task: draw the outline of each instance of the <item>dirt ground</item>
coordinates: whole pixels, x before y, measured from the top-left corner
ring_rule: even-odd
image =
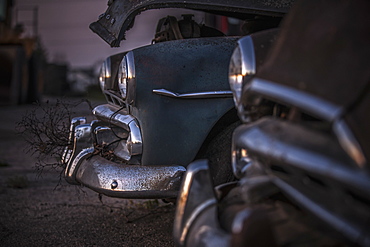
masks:
[[[64,180],[60,180],[60,170],[46,169],[40,174],[36,172],[34,166],[36,159],[26,152],[27,146],[22,137],[18,135],[15,129],[16,124],[28,110],[32,109],[33,105],[25,105],[21,106],[0,106],[0,246],[137,246],[173,246],[172,231],[175,207],[172,203],[166,204],[157,200],[135,200],[111,198],[103,196],[100,201],[98,194],[86,188],[81,188],[77,186],[68,185]]]

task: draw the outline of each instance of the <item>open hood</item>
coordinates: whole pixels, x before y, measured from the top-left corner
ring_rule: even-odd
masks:
[[[274,16],[281,16],[288,12],[294,0],[278,0],[274,1],[270,0],[185,0],[108,0],[108,8],[105,13],[100,16],[99,20],[90,24],[90,29],[96,33],[112,47],[118,47],[121,40],[125,38],[125,32],[133,26],[135,16],[143,11],[151,9],[170,8],[181,8],[199,10],[222,15],[239,18],[247,14],[252,14]]]

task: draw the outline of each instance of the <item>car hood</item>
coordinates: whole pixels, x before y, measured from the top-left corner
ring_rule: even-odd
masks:
[[[287,13],[294,0],[278,0],[274,1],[270,0],[211,0],[213,1],[205,0],[159,0],[109,0],[107,10],[101,15],[97,21],[90,24],[90,29],[96,33],[112,47],[118,47],[120,43],[125,37],[125,32],[133,26],[135,16],[143,11],[151,9],[168,8],[181,8],[205,11],[211,13],[219,14],[232,17],[239,17],[245,14],[256,14],[274,16],[281,16]]]

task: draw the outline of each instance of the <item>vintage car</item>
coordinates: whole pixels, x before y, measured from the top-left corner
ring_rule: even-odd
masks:
[[[102,91],[106,98],[107,104],[97,106],[92,112],[96,119],[88,124],[85,117],[77,117],[72,120],[70,131],[70,144],[65,150],[62,161],[66,164],[65,177],[70,184],[81,184],[99,193],[114,197],[129,198],[176,198],[187,165],[196,159],[203,158],[209,159],[213,176],[213,183],[220,184],[234,179],[231,169],[231,135],[234,128],[240,123],[233,101],[228,79],[229,60],[240,36],[228,36],[216,28],[197,23],[189,15],[185,15],[181,21],[171,15],[159,20],[153,44],[111,56],[103,63],[99,80]],[[224,2],[220,0],[208,1],[193,0],[189,1],[161,0],[142,1],[136,0],[117,0],[108,2],[109,8],[89,27],[114,48],[125,38],[126,31],[132,27],[136,15],[145,10],[164,8],[182,8],[220,15],[244,23],[242,27],[245,34],[260,31],[264,34],[254,36],[244,44],[254,54],[250,74],[254,72],[263,62],[264,57],[277,32],[276,28],[290,6],[290,1],[230,1]]]
[[[250,36],[240,39],[230,63],[230,81],[239,115],[243,123],[233,133],[232,163],[233,173],[239,180],[214,187],[211,181],[207,160],[194,161],[187,169],[178,199],[174,231],[177,246],[370,246],[370,44],[370,5],[368,1],[318,1],[302,0],[295,3],[282,22],[278,36],[261,68],[251,78],[245,69],[250,65],[250,54],[243,44]]]

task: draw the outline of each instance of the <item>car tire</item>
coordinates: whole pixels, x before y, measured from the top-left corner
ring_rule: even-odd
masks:
[[[231,163],[231,153],[232,135],[235,128],[240,125],[240,121],[237,121],[223,129],[223,130],[212,139],[207,148],[206,153],[206,158],[208,159],[213,183],[215,187],[216,186],[228,182],[235,180],[232,170]]]

